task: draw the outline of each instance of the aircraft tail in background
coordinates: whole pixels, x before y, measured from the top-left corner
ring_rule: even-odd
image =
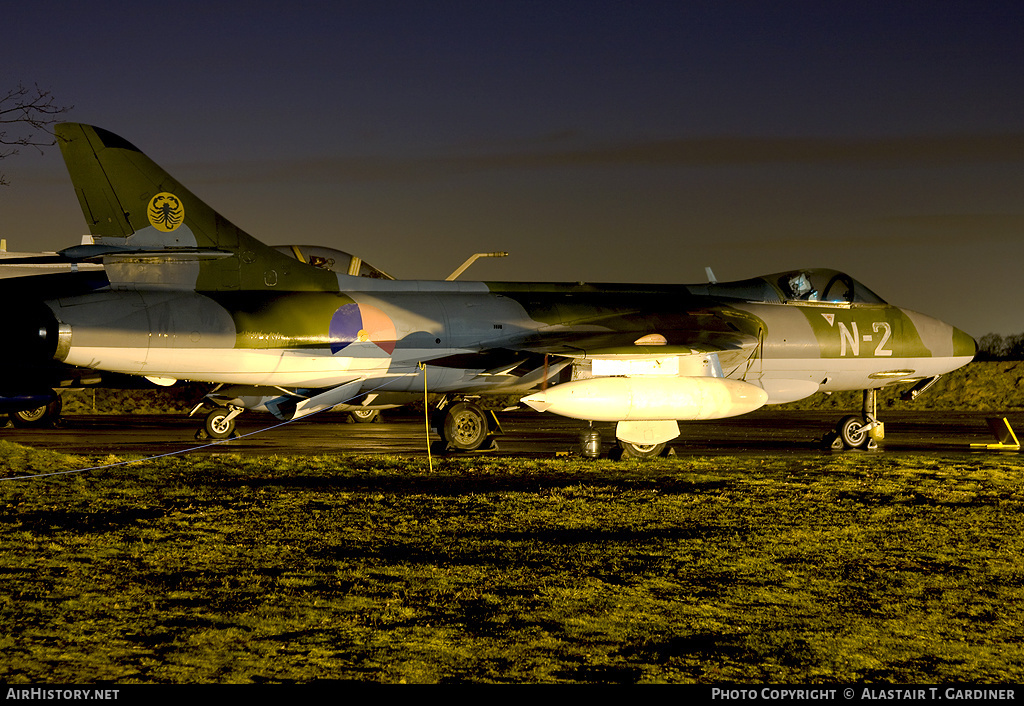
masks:
[[[113,284],[136,284],[207,291],[258,290],[337,290],[337,279],[330,273],[306,266],[255,239],[219,214],[128,141],[102,128],[76,123],[63,123],[55,126],[55,134],[94,243],[63,251],[69,257],[101,257]]]

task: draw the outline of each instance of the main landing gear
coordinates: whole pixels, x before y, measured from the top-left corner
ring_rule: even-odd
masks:
[[[354,409],[348,413],[348,420],[353,423],[373,423],[381,421],[380,410],[378,409]]]
[[[646,459],[674,455],[674,451],[667,443],[641,444],[632,443],[617,439],[615,444],[609,452],[609,458],[613,460],[634,459]],[[595,429],[591,423],[590,427],[580,435],[580,454],[585,458],[595,459],[601,457],[602,447],[602,440],[600,432]]]
[[[610,455],[613,460],[618,460],[630,458],[641,459],[647,459],[659,457],[665,455],[667,450],[667,443],[645,444],[637,444],[618,440]]]
[[[211,439],[222,440],[234,437],[236,423],[235,418],[243,412],[244,408],[232,405],[221,407],[220,405],[207,414],[202,428],[196,434],[196,438],[200,440]]]
[[[14,427],[25,428],[51,428],[57,425],[62,409],[62,398],[58,395],[53,401],[36,408],[16,411],[9,413],[9,418]]]
[[[884,437],[884,424],[877,419],[877,389],[863,390],[863,402],[861,415],[851,415],[843,417],[833,431],[826,435],[823,441],[833,450],[852,449],[860,449],[875,450],[879,447],[877,442]]]
[[[443,439],[436,446],[438,452],[461,452],[492,451],[498,448],[493,436],[502,434],[496,415],[493,411],[484,409],[474,401],[463,398],[450,401],[445,399],[435,412],[433,426]]]

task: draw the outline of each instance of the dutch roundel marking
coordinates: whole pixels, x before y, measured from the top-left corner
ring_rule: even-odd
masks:
[[[397,336],[393,321],[382,311],[376,307],[366,304],[349,303],[337,309],[332,317],[329,327],[332,353],[337,353],[353,343],[371,343],[390,355],[395,349]]]
[[[147,217],[152,226],[163,232],[171,232],[180,226],[184,222],[185,210],[179,198],[168,192],[160,192],[150,200],[147,210]]]

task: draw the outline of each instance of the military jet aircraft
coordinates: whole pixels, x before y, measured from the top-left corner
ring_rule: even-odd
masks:
[[[68,272],[61,280],[18,290],[19,306],[9,327],[8,365],[54,360],[78,367],[145,377],[154,382],[185,380],[216,383],[204,429],[211,437],[228,437],[240,412],[261,409],[287,421],[340,405],[399,404],[427,391],[441,395],[435,426],[448,450],[473,451],[491,447],[499,423],[475,398],[484,394],[525,394],[521,401],[532,408],[591,422],[614,422],[618,446],[626,456],[656,455],[679,434],[678,421],[725,418],[824,391],[865,390],[863,414],[845,419],[836,430],[837,444],[859,448],[880,435],[874,392],[887,385],[918,382],[918,389],[972,360],[975,340],[945,322],[890,305],[850,276],[831,270],[799,270],[734,282],[682,285],[436,281],[407,281],[339,272],[266,245],[234,226],[123,138],[97,127],[65,122],[55,130],[93,242],[60,251],[63,261],[103,263],[103,281]]]
[[[56,360],[38,362],[20,369],[18,376],[0,384],[0,414],[6,413],[11,423],[17,427],[53,428],[59,421],[63,407],[63,393],[76,390],[102,388],[135,389],[155,389],[160,386],[143,377],[106,372],[66,365]],[[93,272],[93,287],[106,286],[101,263],[70,260],[53,252],[12,252],[7,249],[6,240],[0,238],[0,280],[85,271]],[[390,275],[349,253],[321,246],[288,245],[274,247],[279,251],[315,266],[358,276],[391,279]],[[403,399],[386,405],[386,400],[380,400],[376,406],[339,405],[334,410],[348,413],[350,420],[357,422],[378,422],[381,409],[399,406]],[[93,236],[83,236],[83,245],[94,245]],[[56,278],[46,277],[44,281],[53,282]]]

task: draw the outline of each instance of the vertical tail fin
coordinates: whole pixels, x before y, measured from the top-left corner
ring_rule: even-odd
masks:
[[[75,123],[61,123],[54,130],[90,232],[98,244],[161,252],[166,255],[180,254],[175,265],[190,261],[189,268],[177,267],[168,281],[168,267],[135,262],[128,268],[116,262],[105,262],[109,274],[129,282],[212,290],[265,289],[290,290],[337,289],[337,279],[276,252],[229,222],[124,138],[97,127]]]

